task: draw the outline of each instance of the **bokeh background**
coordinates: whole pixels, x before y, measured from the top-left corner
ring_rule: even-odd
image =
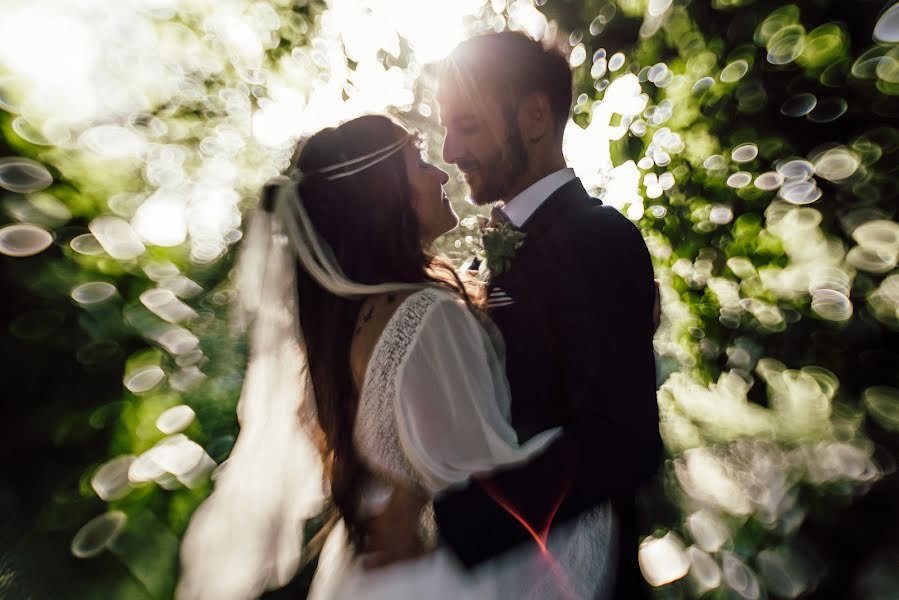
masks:
[[[192,512],[211,490],[210,473],[227,457],[239,428],[235,413],[247,345],[230,330],[231,272],[245,217],[265,180],[284,169],[298,137],[359,114],[387,111],[426,136],[430,158],[439,163],[441,132],[436,119],[433,64],[469,34],[517,28],[565,47],[575,74],[577,103],[566,134],[565,155],[589,189],[641,227],[661,282],[663,321],[656,340],[661,428],[668,459],[642,498],[648,518],[639,555],[642,572],[658,598],[899,598],[899,487],[894,473],[899,439],[899,224],[896,219],[899,130],[899,3],[873,0],[811,0],[789,3],[760,0],[330,0],[3,0],[0,4],[0,312],[3,414],[0,439],[0,598],[170,598],[176,585],[178,543]],[[477,251],[473,215],[460,180],[453,178],[448,189],[464,225],[438,241],[438,250],[459,265]],[[313,564],[270,598],[303,597]]]

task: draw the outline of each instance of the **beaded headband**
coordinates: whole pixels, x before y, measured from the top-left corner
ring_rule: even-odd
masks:
[[[382,161],[396,153],[401,149],[415,137],[410,133],[400,139],[386,146],[361,156],[339,163],[326,166],[305,175],[322,175],[327,180],[333,180],[349,176],[362,171]],[[351,168],[350,170],[341,172],[341,169]]]

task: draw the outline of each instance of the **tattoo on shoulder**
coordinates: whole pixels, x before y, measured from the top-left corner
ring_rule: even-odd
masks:
[[[354,332],[354,336],[358,336],[362,331],[365,323],[369,322],[372,319],[374,311],[374,307],[372,304],[363,315],[361,321],[359,325]]]

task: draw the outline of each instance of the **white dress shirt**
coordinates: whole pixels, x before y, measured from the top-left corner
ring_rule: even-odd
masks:
[[[505,203],[501,208],[502,212],[506,215],[514,226],[521,228],[533,214],[555,191],[575,178],[575,174],[573,168],[563,168],[539,180]]]

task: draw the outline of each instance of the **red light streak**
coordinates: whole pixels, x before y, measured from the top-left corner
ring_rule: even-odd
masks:
[[[478,479],[479,482],[487,494],[502,508],[521,524],[537,544],[540,554],[545,560],[555,576],[564,595],[568,598],[575,598],[566,574],[547,547],[547,542],[550,528],[561,504],[567,494],[570,485],[570,481],[566,483],[565,487],[551,509],[544,526],[538,533],[513,506],[503,498],[499,492],[489,481]]]

